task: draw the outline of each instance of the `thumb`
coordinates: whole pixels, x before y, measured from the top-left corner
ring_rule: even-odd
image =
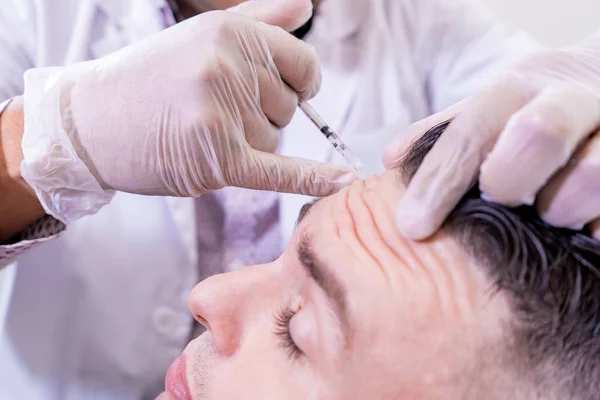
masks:
[[[254,151],[245,166],[238,181],[233,185],[250,189],[299,194],[321,197],[332,194],[360,178],[356,172],[345,167],[331,164],[321,163],[316,161],[284,156],[264,152]]]
[[[228,9],[228,11],[236,12],[247,16],[263,23],[280,27],[286,31],[291,32],[299,28],[307,22],[312,15],[313,9],[312,0],[249,0],[243,2],[236,6]]]
[[[452,119],[465,107],[469,98],[467,98],[451,106],[444,110],[412,124],[403,132],[399,133],[384,150],[383,159],[383,163],[386,169],[394,168],[399,161],[405,156],[411,145],[425,133],[434,127]]]

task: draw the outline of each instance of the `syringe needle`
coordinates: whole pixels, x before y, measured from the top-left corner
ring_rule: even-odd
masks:
[[[305,114],[318,128],[336,150],[344,159],[346,163],[358,173],[361,178],[364,178],[363,174],[364,166],[356,156],[339,137],[317,113],[308,102],[299,99],[298,106]]]

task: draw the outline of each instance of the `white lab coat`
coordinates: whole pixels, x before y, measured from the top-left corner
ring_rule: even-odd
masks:
[[[192,319],[187,310],[187,294],[198,281],[193,200],[117,194],[112,203],[95,215],[74,222],[60,238],[37,247],[20,258],[2,292],[4,306],[0,313],[0,400],[44,399],[149,399],[159,390],[166,367],[182,350],[189,339]],[[307,41],[315,45],[323,63],[323,89],[312,104],[366,164],[370,173],[382,172],[380,158],[383,145],[404,127],[473,93],[482,83],[516,57],[537,47],[528,36],[510,33],[492,23],[492,19],[479,8],[459,0],[326,0]],[[22,93],[22,73],[29,67],[63,65],[101,56],[165,27],[157,11],[164,3],[160,0],[0,0],[0,100]],[[340,161],[303,115],[298,114],[284,133],[283,153],[312,159]],[[283,236],[289,238],[303,196],[283,195],[281,205]]]

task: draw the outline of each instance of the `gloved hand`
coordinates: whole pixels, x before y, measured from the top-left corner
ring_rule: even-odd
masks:
[[[356,175],[346,168],[274,155],[280,140],[280,129],[289,123],[297,107],[298,95],[308,100],[318,92],[321,77],[318,60],[313,48],[277,27],[258,22],[253,17],[291,30],[301,26],[312,14],[311,0],[275,0],[249,3],[228,11],[219,11],[202,14],[101,59],[63,68],[45,68],[30,70],[25,75],[25,123],[22,175],[35,190],[46,211],[65,222],[96,211],[110,200],[114,190],[150,195],[195,196],[228,186],[298,193],[319,196],[327,195],[356,179]]]
[[[508,206],[529,205],[535,204],[543,219],[556,226],[579,229],[590,222],[596,237],[600,240],[600,224],[597,219],[600,215],[600,136],[596,133],[600,125],[600,33],[569,49],[543,52],[529,56],[481,92],[445,111],[417,123],[410,128],[408,133],[386,149],[384,162],[389,169],[406,152],[412,139],[439,123],[456,116],[425,159],[409,186],[398,208],[397,223],[402,233],[411,239],[424,239],[436,231],[477,178],[485,197]]]

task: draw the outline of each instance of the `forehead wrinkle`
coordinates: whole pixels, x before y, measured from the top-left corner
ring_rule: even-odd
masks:
[[[484,283],[480,288],[478,276],[481,275],[481,268],[476,267],[473,260],[465,253],[453,239],[448,237],[442,233],[441,238],[431,245],[432,250],[429,254],[440,268],[434,269],[430,268],[431,274],[431,279],[436,282],[443,300],[442,303],[446,309],[446,313],[449,314],[453,311],[455,315],[459,314],[464,315],[468,315],[472,314],[474,306],[480,299],[478,295],[486,291]],[[441,281],[445,282],[443,286],[438,283]]]
[[[384,200],[385,195],[381,191],[369,191],[365,193],[364,198],[366,204],[370,211],[384,246],[390,254],[391,262],[387,268],[390,269],[389,275],[398,278],[400,282],[409,282],[413,274],[424,268],[413,243],[402,236],[395,223],[394,212],[391,207],[391,202]],[[393,203],[397,203],[395,197]]]
[[[368,199],[367,203],[379,229],[383,239],[392,252],[398,256],[402,256],[406,266],[413,271],[418,271],[418,265],[422,263],[415,248],[420,242],[414,242],[404,237],[397,228],[395,215],[397,211],[396,207],[400,202],[403,192],[402,188],[406,185],[401,181],[402,177],[398,169],[389,170],[382,176],[378,192],[371,191],[365,195],[365,199]]]
[[[473,279],[469,265],[473,265],[470,258],[458,247],[454,240],[447,236],[443,232],[439,232],[434,236],[426,241],[414,242],[402,237],[398,240],[396,248],[400,248],[401,257],[404,266],[408,265],[412,269],[411,276],[411,285],[415,285],[415,277],[419,277],[419,282],[428,286],[431,290],[428,298],[424,298],[429,306],[436,306],[442,312],[445,317],[456,317],[460,315],[468,315],[473,308],[473,301],[476,297],[477,288],[472,285]],[[409,265],[408,259],[412,261]],[[398,268],[402,270],[407,268]]]
[[[455,310],[456,301],[462,294],[456,291],[451,271],[455,266],[446,264],[438,252],[431,248],[431,242],[427,249],[420,252],[419,257],[421,262],[420,276],[432,290],[432,296],[429,300],[431,304],[435,304],[439,310],[441,310],[443,316],[447,316],[456,315]]]
[[[424,289],[429,287],[427,291],[428,297],[423,299],[429,305],[437,309],[446,309],[451,310],[463,300],[462,288],[465,283],[453,270],[455,265],[436,252],[446,252],[454,250],[447,246],[442,246],[438,243],[444,237],[438,236],[432,240],[421,242],[414,242],[407,239],[398,231],[394,217],[396,212],[394,205],[398,204],[402,194],[402,190],[398,188],[397,175],[393,170],[386,176],[382,177],[378,186],[364,192],[364,199],[370,211],[377,229],[387,250],[392,254],[392,262],[382,263],[383,267],[388,269],[388,275],[392,277],[391,284],[399,287],[401,292],[416,285]],[[468,288],[464,288],[466,294]]]
[[[398,256],[406,257],[406,265],[410,268],[417,263],[418,257],[414,249],[412,242],[405,238],[398,229],[395,220],[395,210],[392,209],[390,202],[387,202],[382,199],[381,193],[370,192],[365,194],[365,200],[369,208],[379,230],[382,238],[386,245],[392,252]],[[395,198],[393,204],[397,203]]]
[[[388,273],[389,266],[395,264],[399,261],[385,244],[385,242],[378,228],[371,209],[368,205],[365,196],[370,192],[376,191],[380,196],[379,183],[380,177],[372,177],[368,181],[358,183],[351,187],[348,202],[350,212],[359,227],[358,234],[359,241],[362,243],[372,262],[375,262],[386,279],[386,283],[390,283],[390,276]]]
[[[432,288],[433,301],[437,302],[444,308],[456,306],[465,298],[465,294],[470,294],[473,288],[467,284],[468,279],[463,276],[465,266],[469,261],[462,250],[458,247],[457,243],[441,231],[426,241],[414,242],[407,239],[397,230],[394,215],[396,211],[393,207],[399,202],[401,195],[392,202],[386,202],[387,207],[372,207],[373,213],[382,214],[377,220],[381,231],[389,246],[402,260],[404,265],[425,279]],[[392,187],[397,187],[402,176],[396,171],[392,171],[391,179],[384,184],[384,190]],[[387,196],[373,196],[372,202],[382,202],[379,198]],[[379,210],[384,208],[392,218]]]
[[[345,248],[347,253],[356,257],[358,263],[365,263],[369,261],[369,257],[358,239],[357,230],[354,219],[351,216],[348,205],[349,187],[345,187],[338,195],[335,202],[332,202],[331,207],[331,213],[332,221],[338,234],[338,237]]]
[[[452,266],[444,264],[438,259],[426,257],[431,251],[435,257],[434,242],[414,242],[402,237],[396,226],[392,204],[397,204],[398,200],[391,189],[396,189],[387,185],[384,178],[378,190],[365,191],[364,197],[386,248],[391,254],[391,262],[381,263],[388,272],[388,276],[393,277],[390,281],[392,286],[398,287],[402,293],[408,288],[418,285],[424,289],[429,285],[428,298],[422,299],[436,309],[443,309],[454,304],[451,297],[446,293],[458,293],[453,288],[453,276],[450,270]]]

